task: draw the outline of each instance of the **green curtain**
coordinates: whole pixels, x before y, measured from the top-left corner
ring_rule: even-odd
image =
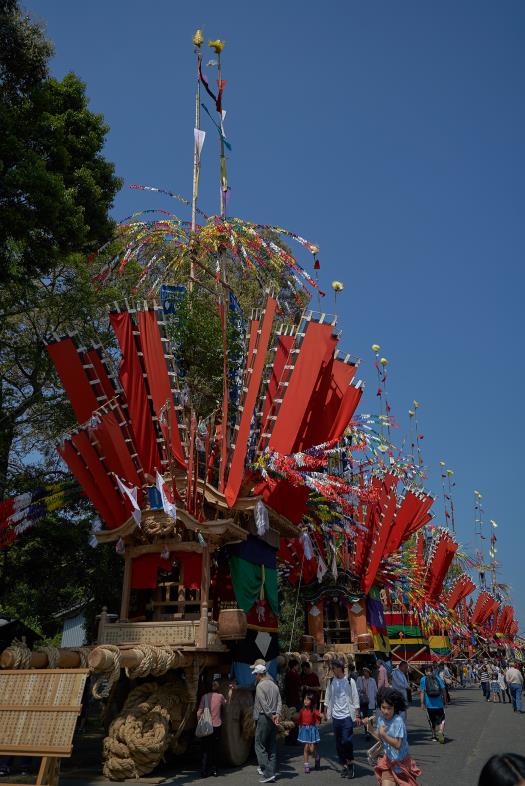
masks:
[[[235,596],[238,606],[247,613],[253,606],[260,595],[261,583],[263,579],[263,566],[254,564],[236,556],[231,556],[229,560],[230,572]],[[264,566],[264,594],[273,613],[277,616],[279,607],[278,601],[277,571]]]

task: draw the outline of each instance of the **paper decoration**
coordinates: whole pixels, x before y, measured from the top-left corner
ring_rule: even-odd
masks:
[[[205,140],[206,132],[200,129],[194,128],[194,139],[198,157],[200,158],[203,145]]]
[[[255,507],[254,512],[255,521],[258,535],[263,536],[269,529],[269,520],[268,513],[267,509],[262,500],[258,500]]]
[[[311,616],[316,617],[320,615],[320,609],[315,605],[313,605],[310,610],[309,613]]]
[[[133,509],[132,516],[135,521],[137,525],[140,525],[141,519],[141,511],[139,506],[137,502],[137,497],[138,489],[135,487],[131,489],[124,485],[120,479],[116,474],[115,476],[118,487],[123,496],[124,496],[129,500],[131,504]]]
[[[255,643],[262,655],[262,656],[266,658],[266,655],[272,642],[272,636],[267,632],[259,631],[255,638]]]
[[[156,473],[156,486],[161,496],[163,511],[175,521],[177,517],[177,508],[163,478],[157,470]]]

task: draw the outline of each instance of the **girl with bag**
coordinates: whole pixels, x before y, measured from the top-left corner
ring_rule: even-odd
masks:
[[[201,777],[205,778],[209,775],[218,776],[217,768],[222,726],[222,708],[226,701],[224,695],[219,692],[219,682],[214,679],[211,684],[210,688],[201,698],[197,713],[198,723],[195,733],[201,740],[202,749],[201,770]]]

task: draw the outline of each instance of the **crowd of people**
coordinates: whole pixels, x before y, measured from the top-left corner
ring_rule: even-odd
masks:
[[[342,778],[353,779],[357,773],[354,755],[354,730],[361,726],[367,738],[374,741],[368,752],[368,761],[373,767],[378,783],[387,786],[401,783],[416,786],[420,770],[409,752],[409,739],[407,731],[407,709],[416,700],[428,719],[430,741],[445,744],[446,706],[451,703],[450,688],[479,685],[482,700],[511,704],[515,712],[522,712],[523,673],[519,664],[507,662],[503,659],[426,664],[421,671],[410,668],[405,660],[393,668],[390,662],[379,659],[365,663],[357,671],[354,663],[337,658],[331,661],[328,679],[321,681],[309,661],[291,657],[285,670],[276,680],[268,673],[265,661],[258,661],[251,667],[256,684],[253,714],[255,725],[255,745],[260,783],[275,782],[277,762],[277,735],[284,704],[292,713],[296,725],[286,738],[289,745],[303,745],[304,773],[320,769],[320,726],[323,720],[331,723]],[[208,707],[214,732],[202,740],[202,775],[217,774],[221,719],[224,698],[216,682],[199,702],[198,718]],[[489,783],[487,772],[512,767],[514,760],[510,754],[506,759],[494,757],[484,769],[479,786]]]

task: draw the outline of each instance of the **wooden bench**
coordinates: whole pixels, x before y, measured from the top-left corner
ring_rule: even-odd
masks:
[[[41,758],[40,765],[35,786],[57,786],[60,767],[60,759],[69,757],[72,751],[75,726],[82,707],[82,698],[89,670],[85,669],[0,670],[0,755],[15,756],[27,756]],[[10,786],[22,786],[11,782]]]

